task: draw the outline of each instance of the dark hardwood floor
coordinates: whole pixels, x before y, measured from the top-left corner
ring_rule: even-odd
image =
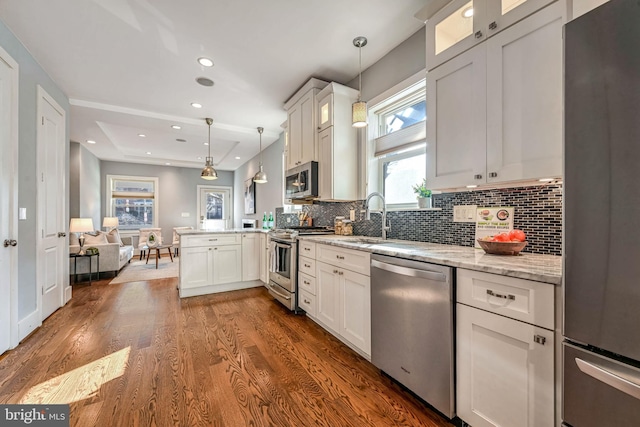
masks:
[[[0,403],[71,403],[71,426],[396,426],[452,426],[447,421],[386,377],[376,368],[303,315],[294,315],[275,303],[263,287],[180,300],[176,289],[177,278],[111,285],[107,279],[88,285],[74,285],[72,300],[46,320],[43,325],[15,349],[6,353],[0,360]]]

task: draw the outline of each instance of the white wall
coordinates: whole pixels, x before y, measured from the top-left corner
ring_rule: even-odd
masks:
[[[95,229],[100,229],[102,224],[101,209],[101,199],[100,182],[101,178],[100,171],[100,160],[79,143],[71,142],[70,147],[69,171],[70,169],[69,186],[70,199],[69,208],[69,214],[70,218],[92,218]]]

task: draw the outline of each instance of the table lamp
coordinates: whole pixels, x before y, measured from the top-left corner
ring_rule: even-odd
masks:
[[[69,232],[80,233],[79,240],[80,249],[77,255],[84,255],[85,251],[83,250],[83,246],[85,241],[84,232],[89,232],[94,231],[92,219],[90,218],[71,218]]]
[[[119,226],[119,221],[117,217],[104,217],[102,226],[107,230],[105,231],[111,231]]]

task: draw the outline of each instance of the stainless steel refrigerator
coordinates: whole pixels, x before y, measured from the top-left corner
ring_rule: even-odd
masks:
[[[565,215],[563,387],[563,421],[572,427],[640,426],[640,2],[636,0],[613,0],[568,23],[565,28],[565,170],[564,191]]]

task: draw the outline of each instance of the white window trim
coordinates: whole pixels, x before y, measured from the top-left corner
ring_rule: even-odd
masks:
[[[134,176],[126,175],[106,175],[106,203],[105,216],[114,216],[113,197],[113,180],[126,180],[149,181],[154,181],[154,211],[152,228],[159,228],[159,208],[160,204],[159,187],[159,178],[157,177]],[[139,231],[135,230],[123,230],[119,232],[123,236],[139,235]]]
[[[400,160],[408,158],[413,157],[420,154],[426,154],[426,146],[415,149],[388,157],[382,157],[378,158],[378,175],[380,178],[380,185],[381,193],[385,194],[384,193],[384,184],[383,180],[384,172],[383,174],[384,163],[389,161]],[[393,204],[387,203],[387,211],[399,210],[416,209],[418,208],[417,198],[415,202],[407,203],[395,203]]]

